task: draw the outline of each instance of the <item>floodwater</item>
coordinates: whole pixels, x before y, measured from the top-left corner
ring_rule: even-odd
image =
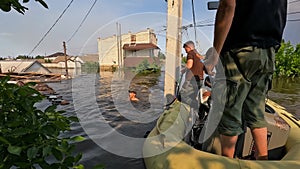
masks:
[[[84,136],[86,140],[77,144],[77,151],[83,154],[81,162],[87,169],[99,164],[103,164],[106,169],[145,169],[142,157],[142,149],[145,134],[153,128],[157,119],[163,110],[163,82],[164,78],[163,73],[153,74],[145,76],[139,76],[129,71],[124,72],[102,72],[97,75],[90,74],[88,75],[82,75],[71,80],[66,80],[59,83],[49,83],[48,85],[66,100],[70,101],[69,105],[58,106],[58,110],[65,110],[66,116],[75,115],[80,119],[80,123],[73,124],[72,131],[67,134],[74,135],[79,135]],[[128,96],[128,90],[133,90],[137,92],[138,102],[130,102]]]
[[[71,80],[66,80],[59,83],[50,83],[49,85],[60,95],[66,100],[70,101],[70,105],[58,106],[58,109],[65,110],[65,115],[75,115],[80,119],[80,123],[73,124],[72,130],[68,135],[83,135],[87,140],[77,144],[77,151],[83,154],[81,162],[88,169],[99,164],[103,164],[106,169],[145,169],[142,157],[142,147],[145,133],[153,128],[157,119],[162,112],[164,103],[163,96],[163,90],[164,72],[146,76],[137,76],[131,72],[102,72],[98,74],[81,75]],[[298,117],[300,117],[300,107],[299,103],[300,97],[300,79],[286,79],[278,78],[273,81],[273,88],[269,93],[269,98],[276,102]],[[128,98],[128,90],[133,90],[137,92],[137,97],[141,100],[138,102],[130,102]]]
[[[273,85],[272,89],[269,93],[269,98],[271,99],[280,105],[286,108],[287,111],[293,114],[300,119],[300,79],[299,77],[297,78],[277,78],[273,79],[273,81],[272,85]]]

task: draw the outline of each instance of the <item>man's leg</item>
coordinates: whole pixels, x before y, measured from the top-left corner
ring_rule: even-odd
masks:
[[[256,159],[259,160],[266,160],[268,159],[268,155],[267,140],[267,129],[266,127],[264,128],[255,128],[251,130],[253,138],[255,143],[256,151]]]
[[[222,155],[227,157],[234,158],[235,148],[236,143],[238,138],[238,136],[232,136],[220,135],[221,147],[222,151]]]

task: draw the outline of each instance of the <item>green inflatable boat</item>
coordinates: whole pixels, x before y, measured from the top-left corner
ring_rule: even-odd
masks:
[[[156,125],[147,137],[143,149],[144,161],[147,169],[232,169],[300,169],[300,121],[294,116],[286,111],[285,109],[274,102],[268,100],[266,103],[266,110],[265,117],[268,123],[268,138],[269,160],[265,161],[253,160],[248,160],[240,158],[232,159],[219,155],[218,147],[220,147],[217,136],[216,135],[211,144],[211,148],[214,149],[214,153],[207,152],[196,149],[188,144],[183,139],[186,134],[187,122],[190,121],[190,107],[176,100],[169,109],[164,111],[164,112],[157,121]],[[249,156],[253,150],[253,141],[250,132],[246,132],[243,142],[242,154],[243,158]]]

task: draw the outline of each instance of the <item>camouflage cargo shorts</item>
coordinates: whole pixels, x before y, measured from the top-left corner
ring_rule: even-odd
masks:
[[[225,105],[222,117],[218,127],[218,130],[221,134],[231,136],[238,135],[244,132],[243,127],[245,125],[251,128],[259,128],[267,126],[264,118],[266,94],[270,88],[272,81],[272,75],[275,69],[275,49],[272,47],[267,49],[263,49],[251,46],[246,47],[230,50],[220,57],[224,68],[224,72],[226,79],[225,98],[226,99],[220,102],[225,102]]]

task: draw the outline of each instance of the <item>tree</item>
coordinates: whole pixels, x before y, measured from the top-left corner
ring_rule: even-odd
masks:
[[[0,9],[5,12],[10,12],[12,8],[19,12],[19,13],[24,14],[27,9],[28,11],[28,8],[22,5],[29,2],[31,0],[22,0],[22,4],[18,1],[20,0],[1,0],[0,3]],[[47,4],[42,0],[34,0],[36,1],[40,3],[40,4],[46,8],[48,8]]]
[[[276,54],[275,65],[276,69],[275,74],[275,76],[297,77],[299,76],[300,72],[300,67],[299,69],[300,61],[300,57],[299,59],[300,51],[300,44],[296,45],[296,47],[295,47],[289,42],[285,42],[283,41],[280,48]]]

